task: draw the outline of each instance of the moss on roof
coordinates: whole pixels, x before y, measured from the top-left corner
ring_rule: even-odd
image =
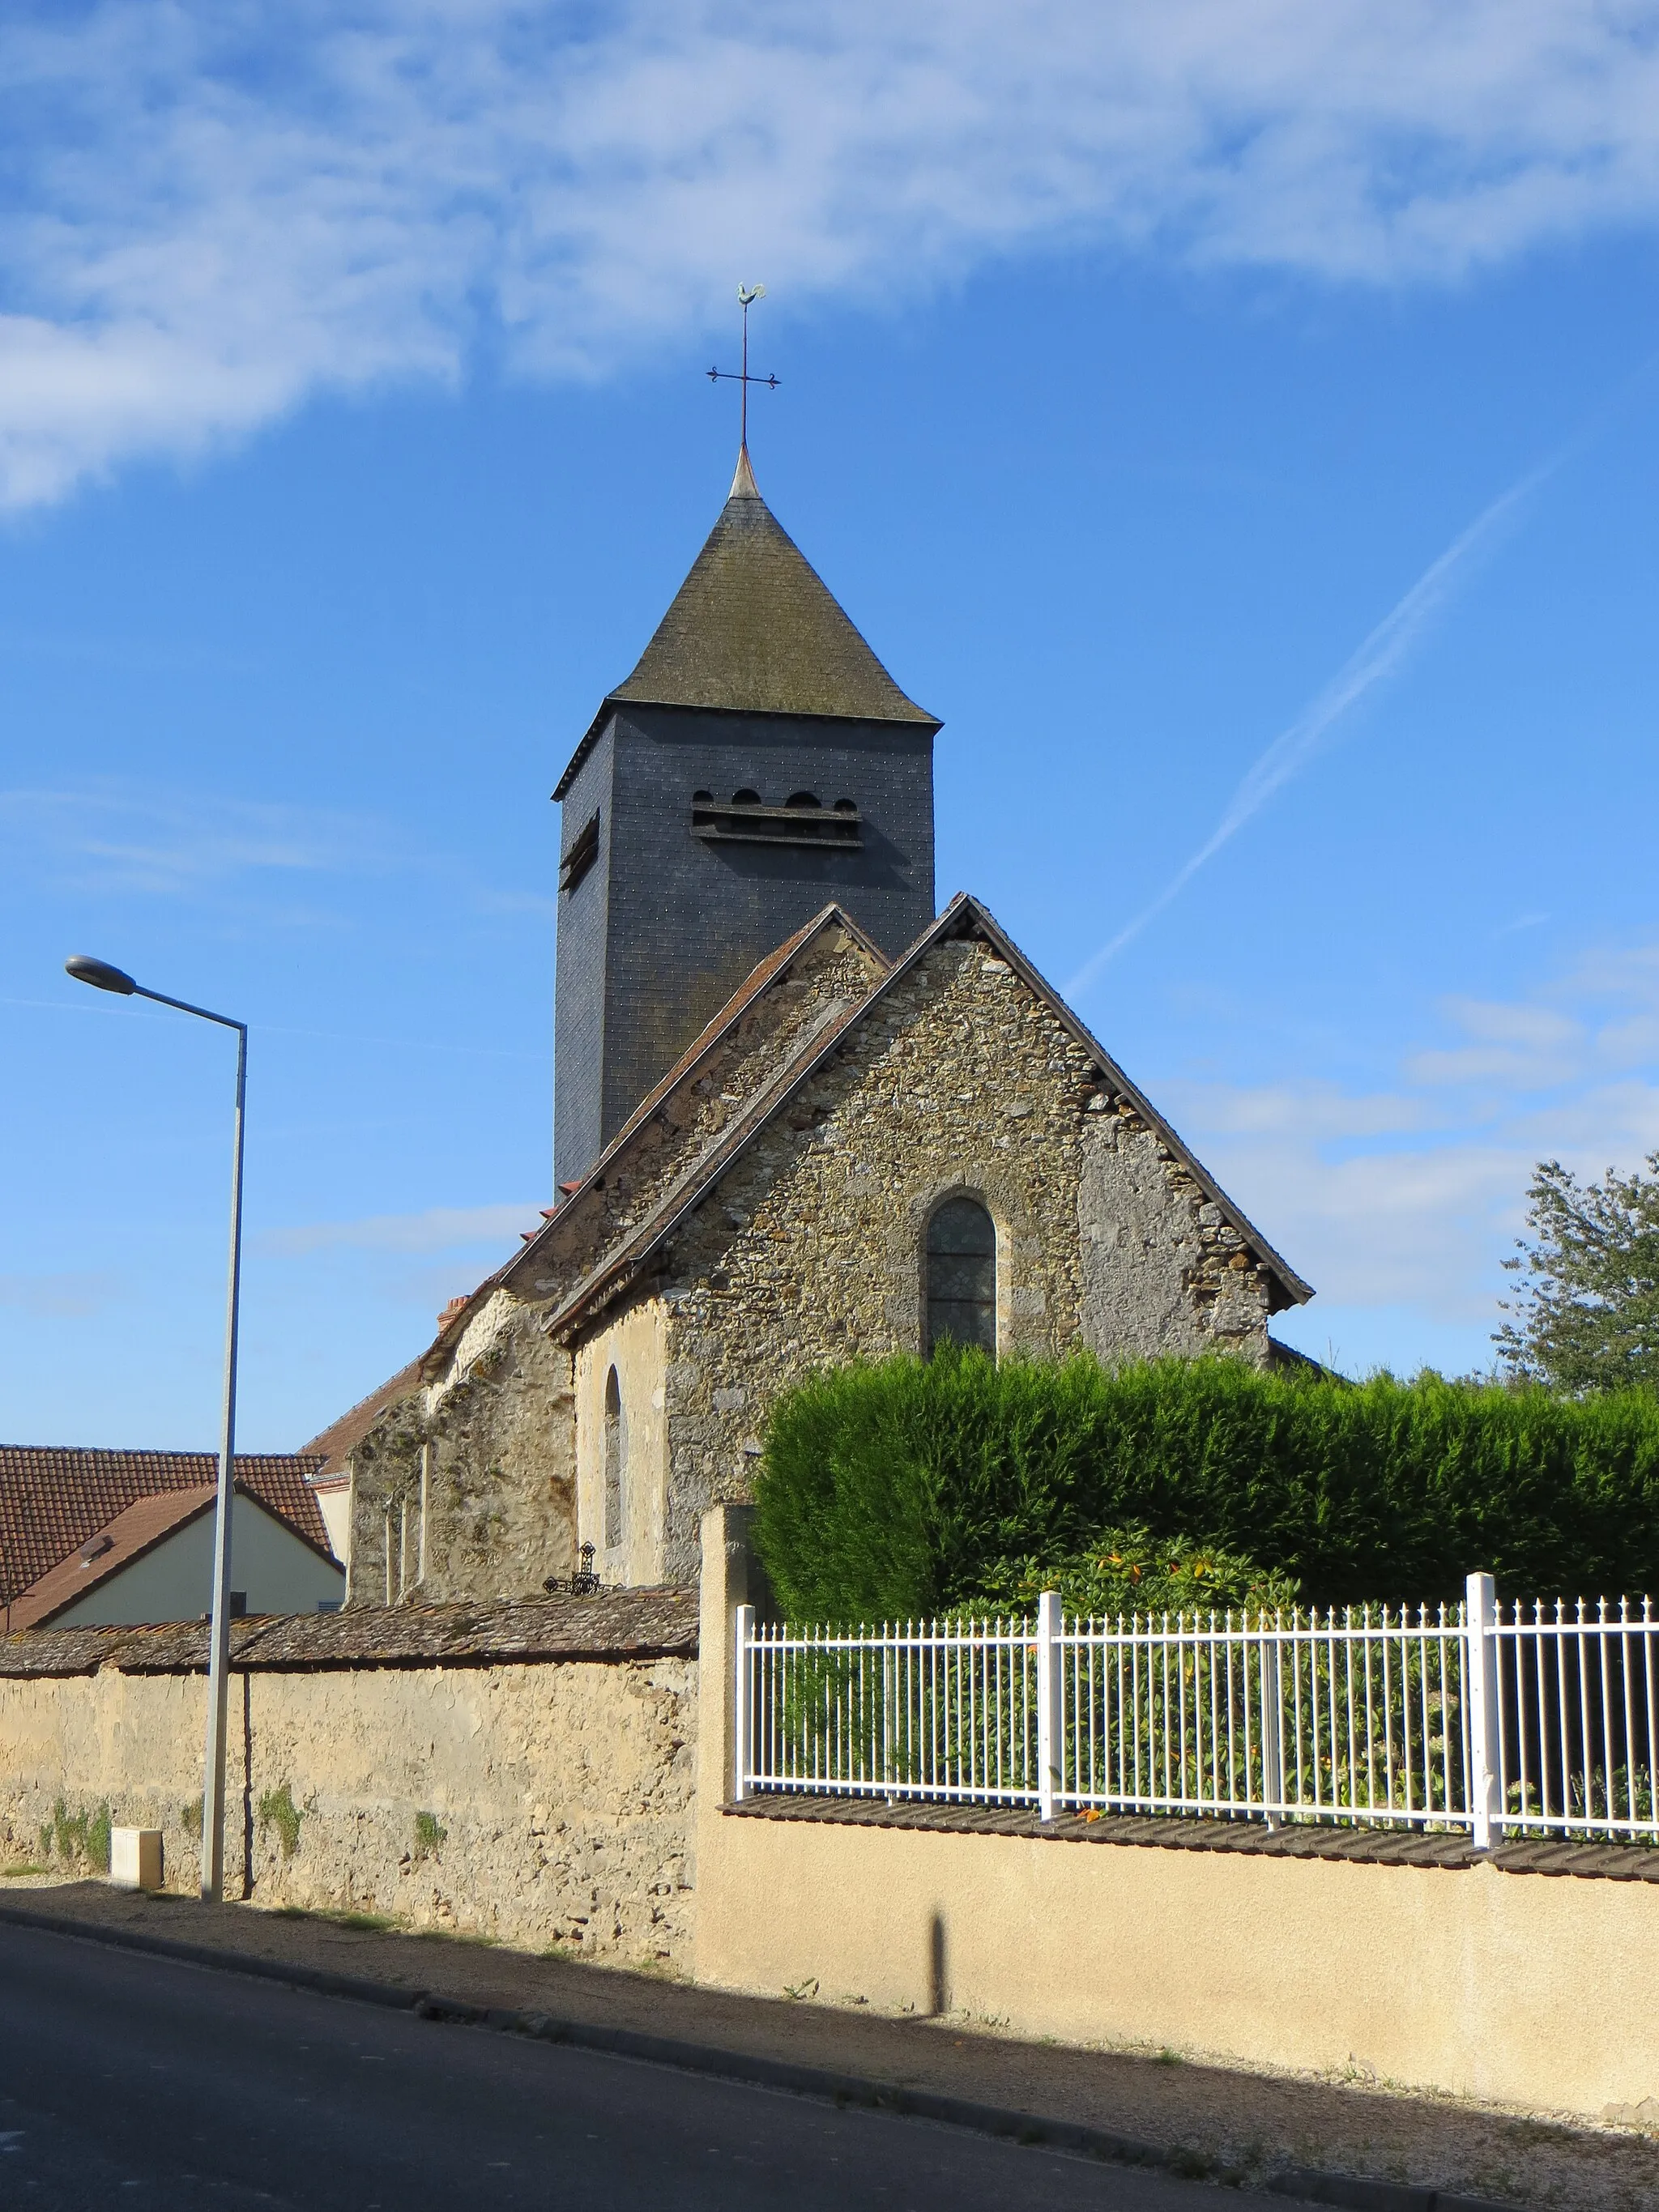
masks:
[[[938,728],[938,720],[903,694],[758,494],[744,454],[721,514],[631,676],[610,694],[554,795],[562,797],[613,705],[629,703],[888,721]]]

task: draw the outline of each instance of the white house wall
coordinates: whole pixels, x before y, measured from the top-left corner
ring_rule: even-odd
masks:
[[[215,1514],[209,1510],[90,1590],[55,1618],[52,1626],[140,1624],[199,1618],[210,1606]],[[256,1503],[240,1494],[234,1502],[232,1588],[246,1593],[250,1613],[313,1613],[321,1602],[337,1603],[344,1594],[344,1576]]]

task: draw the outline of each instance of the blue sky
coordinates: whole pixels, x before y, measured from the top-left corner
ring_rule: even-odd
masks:
[[[1158,10],[1059,3],[574,9],[452,3],[234,9],[125,4],[15,11],[0,39],[0,1427],[16,1441],[208,1445],[216,1425],[231,1057],[220,1032],[70,984],[60,962],[86,950],[252,1023],[243,1442],[291,1448],[426,1344],[437,1308],[494,1267],[549,1194],[555,781],[599,696],[629,670],[716,514],[733,459],[733,407],[701,374],[734,349],[736,280],[763,277],[754,453],[761,489],[906,689],[939,715],[939,893],[976,891],[1320,1292],[1280,1333],[1350,1369],[1483,1366],[1533,1161],[1629,1168],[1659,1143],[1659,909],[1650,848],[1659,796],[1659,9],[1177,0]]]

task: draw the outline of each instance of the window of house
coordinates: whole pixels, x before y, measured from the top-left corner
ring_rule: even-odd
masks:
[[[976,1347],[994,1355],[996,1346],[996,1234],[994,1222],[985,1206],[974,1198],[961,1195],[946,1200],[935,1210],[927,1224],[926,1254],[927,1328],[928,1352],[945,1340]]]
[[[605,1542],[608,1550],[620,1545],[623,1534],[623,1493],[626,1443],[624,1423],[618,1378],[614,1365],[608,1371],[605,1392],[603,1438]]]

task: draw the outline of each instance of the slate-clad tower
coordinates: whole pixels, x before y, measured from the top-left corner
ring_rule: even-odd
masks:
[[[753,967],[830,900],[837,900],[888,953],[901,951],[930,923],[933,912],[933,740],[940,724],[902,694],[759,496],[744,453],[719,520],[633,674],[605,700],[554,793],[562,807],[556,969],[555,1167],[560,1182],[575,1180]]]

